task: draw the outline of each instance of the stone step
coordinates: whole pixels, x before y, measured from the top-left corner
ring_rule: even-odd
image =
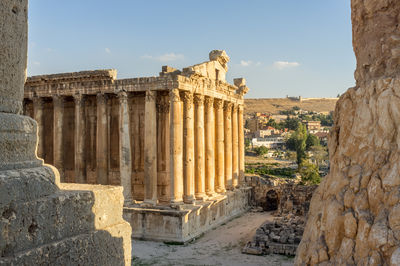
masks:
[[[12,203],[0,209],[0,256],[9,256],[13,253],[32,248],[41,245],[76,235],[83,234],[99,229],[103,229],[113,225],[123,222],[122,215],[122,211],[123,199],[121,191],[121,187],[81,185],[73,184],[66,185],[60,184],[61,190],[49,196],[40,198],[33,201]]]
[[[124,250],[130,250],[130,241],[123,237],[131,234],[131,228],[127,222],[121,222],[121,223],[99,230],[89,232],[69,237],[30,249],[21,251],[9,257],[0,257],[0,265],[125,265],[131,265],[130,256],[124,254]]]

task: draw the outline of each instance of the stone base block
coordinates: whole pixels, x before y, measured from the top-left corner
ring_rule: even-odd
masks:
[[[158,206],[151,208],[146,208],[142,207],[137,204],[124,207],[124,219],[130,223],[132,227],[132,237],[140,239],[149,240],[183,243],[187,242],[199,236],[203,233],[245,212],[249,209],[249,205],[251,194],[251,188],[241,188],[236,190],[227,192],[225,195],[221,195],[203,202],[198,202],[194,205],[188,204],[179,205],[180,208],[174,209],[168,206]]]
[[[18,170],[0,171],[0,265],[112,265],[131,264],[131,227],[122,217],[124,199],[122,193],[122,187],[94,185],[68,184],[57,184],[58,176],[57,171],[48,166]]]

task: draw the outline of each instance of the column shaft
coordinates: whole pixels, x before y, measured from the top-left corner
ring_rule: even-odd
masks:
[[[243,111],[243,105],[239,105],[238,110],[238,138],[239,158],[239,185],[244,185],[245,161],[245,156],[244,137],[244,130]]]
[[[232,123],[231,119],[232,113],[232,103],[226,102],[224,106],[224,112],[225,122],[224,120],[225,128],[224,132],[225,148],[225,187],[230,190],[234,189],[233,188],[232,175]]]
[[[157,137],[156,102],[157,92],[148,90],[147,89],[145,99],[145,111],[144,144],[144,181],[145,189],[144,202],[154,205],[157,204]]]
[[[44,158],[44,139],[43,120],[43,98],[38,97],[34,97],[33,100],[33,104],[34,120],[36,120],[38,127],[38,137],[37,156],[40,158]]]
[[[215,119],[216,131],[215,133],[216,139],[215,143],[216,149],[216,178],[217,183],[216,190],[219,193],[223,193],[226,191],[225,186],[225,165],[224,142],[224,120],[223,105],[223,101],[219,99],[215,99],[214,103],[215,111]]]
[[[195,113],[195,196],[197,200],[203,200],[206,198],[205,191],[205,141],[204,118],[204,96],[197,94],[194,95]]]
[[[183,92],[182,95],[184,108],[183,117],[183,131],[184,151],[183,155],[184,187],[184,202],[190,204],[194,203],[195,198],[194,196],[195,192],[194,175],[194,117],[193,98],[193,94],[189,92]]]
[[[238,109],[236,104],[234,104],[232,110],[232,162],[233,186],[234,188],[238,187],[239,183],[239,156],[238,129],[238,112],[237,114]]]
[[[74,139],[75,155],[74,159],[75,179],[75,183],[86,183],[85,172],[85,163],[84,148],[86,132],[85,126],[84,103],[83,95],[79,94],[74,96],[75,110],[75,135]]]
[[[183,187],[183,173],[182,175],[183,167],[183,156],[182,150],[183,146],[182,131],[182,118],[181,103],[178,89],[173,89],[170,93],[170,102],[171,106],[170,111],[170,153],[170,161],[171,165],[170,167],[171,175],[170,173],[171,183],[171,203],[173,204],[182,203]]]
[[[97,183],[105,185],[108,184],[108,129],[107,122],[108,124],[107,113],[107,100],[104,94],[99,93],[97,96],[97,129],[96,136],[97,134],[96,143],[96,149],[97,179]]]
[[[118,93],[119,107],[119,144],[120,170],[120,174],[121,184],[123,188],[123,193],[126,204],[132,202],[132,193],[131,174],[132,170],[131,157],[130,129],[129,128],[129,112],[128,101],[126,92],[122,91]]]
[[[206,191],[207,195],[211,196],[215,196],[215,167],[214,169],[215,161],[215,152],[214,141],[215,137],[214,126],[215,128],[214,121],[214,110],[213,105],[214,99],[210,97],[206,97],[205,100],[205,148],[206,154],[205,169],[206,187]]]
[[[63,157],[64,153],[63,148],[63,136],[64,100],[63,96],[53,96],[53,107],[54,105],[53,112],[54,112],[53,117],[53,155],[54,165],[59,171],[60,175],[60,179],[63,183],[64,179],[64,172]]]

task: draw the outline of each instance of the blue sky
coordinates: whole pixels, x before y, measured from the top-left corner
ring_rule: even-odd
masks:
[[[180,0],[159,1],[151,0],[142,1],[126,0],[107,1],[103,0],[31,0],[29,4],[29,30],[28,75],[33,75],[110,68],[118,69],[118,78],[124,78],[146,76],[157,76],[163,64],[181,68],[208,60],[208,52],[214,49],[225,49],[231,58],[227,79],[231,84],[234,77],[245,77],[250,88],[247,98],[261,97],[265,98],[290,96],[317,97],[334,97],[354,85],[355,59],[352,48],[350,10],[350,0],[204,0],[200,1]]]

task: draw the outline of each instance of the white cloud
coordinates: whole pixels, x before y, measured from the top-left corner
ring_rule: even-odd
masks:
[[[245,60],[241,60],[240,63],[241,66],[246,67],[254,65],[255,66],[260,66],[261,64],[261,62],[254,62],[250,60],[246,61]]]
[[[158,56],[144,55],[140,57],[144,59],[149,59],[158,61],[163,62],[173,61],[182,60],[184,59],[184,55],[183,54],[167,53],[166,54]]]
[[[111,54],[111,52],[110,48],[105,48],[105,52],[109,54]]]
[[[40,62],[36,61],[34,61],[33,64],[39,66],[40,64]]]
[[[275,69],[282,70],[289,68],[292,68],[300,66],[301,65],[297,62],[280,61],[277,61],[273,63],[273,66]]]

